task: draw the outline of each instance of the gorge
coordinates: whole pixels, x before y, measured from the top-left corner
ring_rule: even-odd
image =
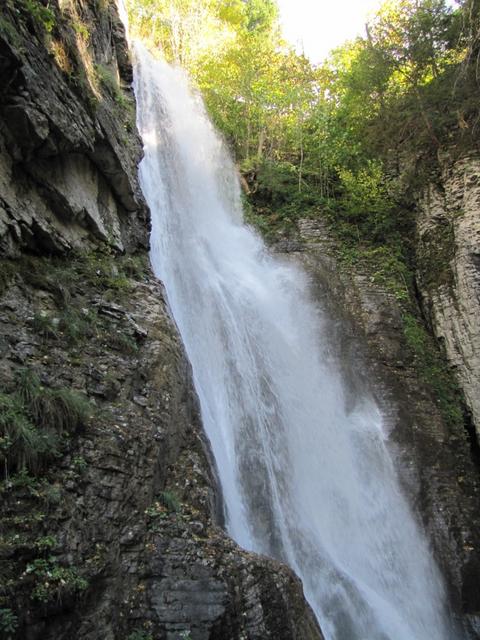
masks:
[[[144,156],[137,176],[142,147],[136,132],[130,56],[114,2],[50,3],[56,26],[46,32],[45,14],[30,14],[23,2],[6,4],[0,25],[1,133],[1,370],[2,480],[0,630],[6,638],[41,640],[265,639],[308,640],[476,638],[479,632],[479,477],[462,424],[447,424],[430,388],[420,376],[406,345],[397,298],[360,263],[354,269],[339,258],[342,249],[322,218],[299,220],[295,234],[280,237],[266,250],[259,236],[243,224],[237,170],[183,74],[136,47],[135,87],[138,128],[143,138]],[[441,244],[443,221],[463,198],[470,203],[470,230],[475,226],[476,165],[470,159],[461,182],[462,163],[443,171],[449,183],[444,214],[438,215],[440,197],[424,195],[419,216],[420,286],[431,278],[429,248]],[[463,221],[457,218],[455,235],[461,267],[474,284],[475,239],[465,251]],[[11,447],[12,433],[26,423],[30,433],[47,433],[53,452],[40,448],[34,455],[20,439]],[[452,354],[461,351],[453,304],[447,303],[443,328]],[[473,358],[463,370],[472,407],[476,392]],[[434,318],[437,297],[424,295]],[[474,321],[468,334],[475,346]]]
[[[386,444],[387,436],[379,409],[369,397],[356,397],[348,410],[343,386],[322,327],[322,309],[314,309],[300,274],[268,256],[258,239],[241,224],[239,193],[234,168],[207,120],[200,102],[189,93],[182,76],[154,59],[139,44],[136,49],[138,61],[136,88],[139,113],[139,128],[146,149],[141,166],[141,185],[152,214],[152,262],[155,273],[165,283],[169,302],[191,360],[205,428],[213,449],[226,506],[228,531],[242,547],[286,561],[299,575],[326,638],[341,640],[367,637],[372,639],[447,638],[460,636],[447,624],[442,584],[425,541],[403,498]]]

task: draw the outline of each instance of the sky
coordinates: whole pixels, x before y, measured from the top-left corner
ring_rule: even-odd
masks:
[[[341,44],[346,40],[364,34],[364,26],[369,12],[376,10],[381,5],[381,0],[277,0],[280,8],[283,31],[285,38],[296,47],[299,53],[303,52],[315,63],[322,61],[327,55],[330,50]]]

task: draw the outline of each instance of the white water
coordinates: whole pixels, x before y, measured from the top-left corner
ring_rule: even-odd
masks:
[[[191,361],[205,428],[214,453],[226,505],[228,531],[243,547],[283,559],[298,573],[327,640],[440,640],[454,637],[447,627],[442,583],[427,544],[403,497],[386,443],[380,412],[369,398],[359,399],[354,410],[347,412],[342,381],[329,354],[321,315],[309,300],[307,283],[301,272],[269,256],[258,237],[242,223],[238,184],[233,165],[205,114],[200,99],[191,93],[183,73],[153,59],[138,45],[135,88],[145,153],[141,166],[141,184],[152,213],[152,265],[165,284],[170,305]]]

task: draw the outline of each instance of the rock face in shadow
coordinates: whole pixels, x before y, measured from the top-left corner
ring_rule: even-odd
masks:
[[[345,266],[339,258],[340,248],[321,220],[301,220],[297,239],[280,243],[274,248],[288,259],[301,262],[310,274],[313,297],[326,312],[333,354],[337,357],[351,393],[347,401],[354,403],[359,390],[373,394],[382,411],[394,453],[397,457],[400,477],[418,518],[422,522],[433,545],[435,556],[445,576],[455,616],[474,638],[480,631],[480,603],[477,577],[480,573],[480,475],[477,461],[472,453],[468,435],[462,424],[450,424],[444,419],[431,389],[419,376],[414,356],[406,343],[402,320],[402,310],[394,295],[377,282],[365,266]]]
[[[44,13],[31,13],[28,3],[6,1],[0,21],[0,251],[0,501],[0,630],[14,640],[208,640],[232,639],[321,640],[322,636],[298,579],[285,565],[241,550],[222,530],[222,508],[208,445],[204,437],[189,368],[178,333],[169,316],[161,285],[151,274],[147,256],[149,225],[148,211],[139,189],[137,170],[141,149],[134,123],[134,102],[130,91],[131,69],[122,26],[113,3],[106,0],[50,2],[55,24],[49,33]],[[24,443],[12,432],[31,424],[48,445]]]
[[[92,414],[83,429],[67,438],[60,457],[53,459],[40,474],[21,477],[13,473],[0,485],[2,502],[0,571],[5,578],[0,603],[18,616],[17,639],[40,640],[126,638],[136,630],[149,638],[191,639],[256,638],[316,640],[322,637],[311,611],[305,601],[299,579],[283,564],[242,551],[217,524],[221,510],[208,447],[203,435],[189,370],[177,332],[168,315],[161,285],[151,276],[145,259],[136,276],[128,275],[133,259],[87,257],[69,260],[36,258],[16,262],[17,270],[1,298],[2,386],[8,393],[14,392],[19,371],[34,371],[45,389],[72,389],[89,399]],[[57,302],[68,291],[68,305]],[[76,332],[71,323],[83,320]]]
[[[40,17],[23,3],[5,3],[0,28],[0,183],[0,245],[4,253],[14,254],[20,248],[54,253],[104,242],[120,250],[147,245],[148,231],[146,206],[140,191],[136,167],[140,158],[141,146],[135,127],[133,97],[129,88],[132,73],[122,25],[112,2],[61,2],[54,13],[54,26],[48,33]]]
[[[445,156],[440,159],[440,174],[436,181],[430,183],[418,199],[417,238],[416,246],[418,269],[417,278],[424,308],[435,335],[442,345],[463,391],[480,442],[480,159],[476,154],[456,160]]]

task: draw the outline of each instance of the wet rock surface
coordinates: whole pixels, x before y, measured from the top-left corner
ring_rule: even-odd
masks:
[[[321,220],[300,220],[298,237],[276,244],[274,249],[288,260],[300,262],[310,275],[312,295],[323,311],[322,320],[329,329],[332,347],[331,356],[342,370],[350,392],[346,401],[354,407],[355,399],[366,393],[374,396],[383,413],[386,431],[390,433],[391,446],[398,460],[401,479],[419,520],[423,522],[438,562],[445,576],[454,613],[474,638],[479,634],[480,607],[478,584],[474,576],[480,575],[480,475],[477,461],[472,452],[467,433],[462,424],[453,425],[445,421],[432,390],[419,376],[414,357],[406,343],[402,321],[402,309],[394,294],[377,282],[371,273],[361,265],[353,268],[342,263],[338,244]]]

